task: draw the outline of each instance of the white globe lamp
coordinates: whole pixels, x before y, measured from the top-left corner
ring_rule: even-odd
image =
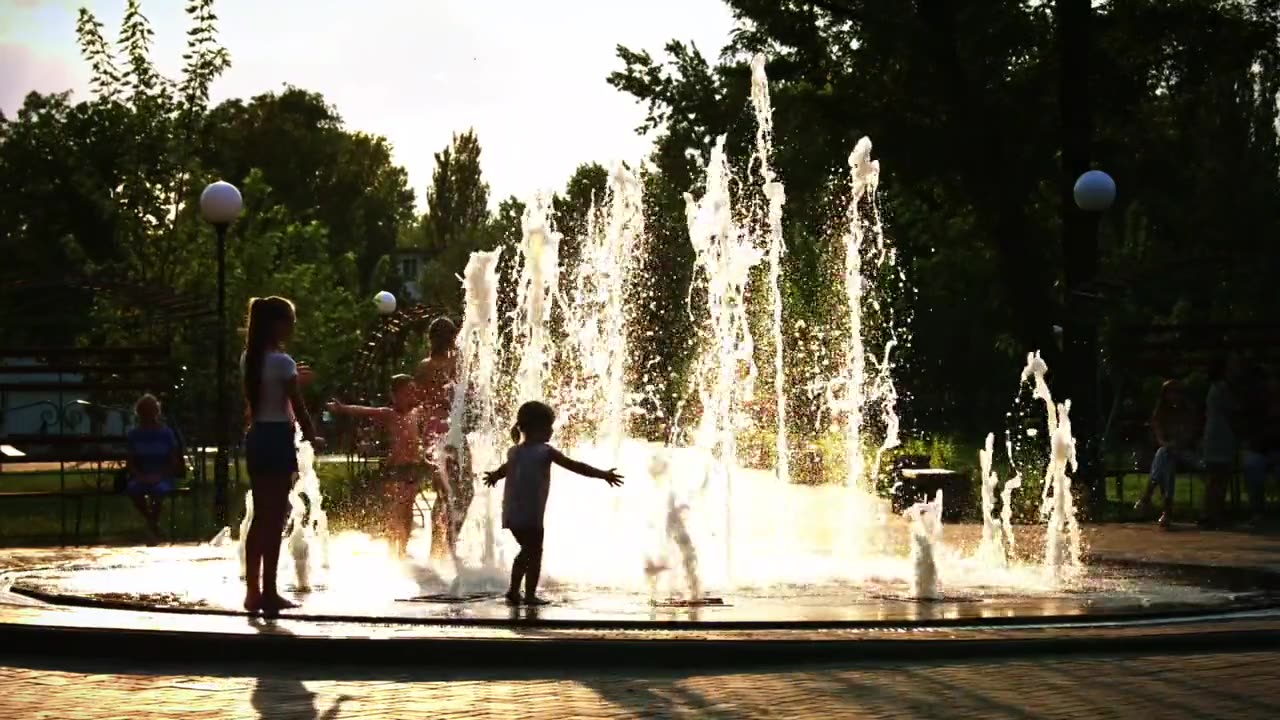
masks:
[[[379,314],[385,316],[393,314],[396,311],[397,303],[395,296],[391,293],[387,291],[381,291],[374,296],[374,303]]]
[[[1115,201],[1116,193],[1116,185],[1113,179],[1105,172],[1098,170],[1091,170],[1081,175],[1077,180],[1074,186],[1073,193],[1075,202],[1080,209],[1092,213],[1101,213],[1109,210]]]
[[[218,181],[208,185],[202,192],[200,198],[200,207],[202,215],[207,221],[216,226],[225,226],[235,221],[239,216],[243,206],[242,196],[238,189],[233,185],[224,181]]]

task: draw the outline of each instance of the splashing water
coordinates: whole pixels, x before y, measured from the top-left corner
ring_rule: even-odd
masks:
[[[238,560],[241,581],[246,579],[247,569],[247,540],[254,514],[254,504],[251,490],[246,490],[244,502],[245,513],[239,528],[239,542],[237,546]]]
[[[987,434],[984,447],[979,453],[981,478],[982,518],[983,524],[979,554],[988,562],[995,564],[1002,564],[1007,561],[1004,548],[1004,534],[1000,521],[995,514],[996,491],[999,480],[992,468],[994,448],[994,434]]]
[[[939,587],[937,555],[942,546],[943,527],[941,518],[943,499],[943,491],[937,490],[934,500],[915,504],[904,513],[908,519],[911,539],[910,554],[913,571],[910,584],[910,592],[915,599],[934,600],[942,598]]]
[[[1012,517],[1013,513],[1013,503],[1012,496],[1014,491],[1022,486],[1022,478],[1020,474],[1015,473],[1005,484],[1001,494],[1001,525],[1004,535],[1003,547],[1007,558],[1015,557],[1016,547],[1016,539],[1014,534]],[[1006,451],[1011,458],[1012,452],[1009,441],[1006,441]]]
[[[305,523],[295,521],[287,540],[287,546],[292,559],[296,579],[295,588],[302,593],[311,590],[310,577],[310,544],[307,539]],[[304,518],[306,510],[305,504],[296,488],[289,495],[292,516]]]
[[[315,454],[311,443],[303,440],[299,429],[295,437],[297,451],[298,477],[289,495],[290,513],[286,526],[290,528],[287,544],[288,554],[292,558],[297,590],[303,592],[311,590],[315,562],[319,561],[319,569],[326,570],[330,567],[328,522],[318,476],[315,471]]]
[[[704,486],[723,495],[726,566],[731,572],[733,547],[733,473],[738,464],[737,435],[752,425],[744,406],[753,399],[757,368],[754,358],[754,345],[749,323],[746,293],[752,270],[762,260],[762,253],[734,218],[730,189],[731,176],[725,151],[725,136],[719,136],[708,160],[705,195],[697,200],[686,192],[686,216],[698,274],[696,281],[705,293],[707,315],[701,352],[697,362],[697,384],[702,414],[694,443],[712,458]]]
[[[1048,367],[1038,351],[1029,354],[1022,375],[1022,383],[1032,382],[1034,396],[1045,404],[1047,429],[1050,443],[1050,456],[1045,472],[1042,491],[1041,514],[1047,518],[1045,566],[1057,582],[1077,573],[1081,565],[1081,538],[1071,490],[1071,478],[1067,471],[1075,472],[1077,468],[1075,444],[1069,419],[1070,400],[1056,405],[1046,379]]]
[[[448,445],[464,450],[476,472],[497,466],[506,443],[507,418],[495,399],[513,391],[517,402],[565,395],[566,379],[550,377],[552,368],[572,367],[565,416],[584,419],[575,458],[632,472],[618,490],[555,470],[547,508],[544,577],[547,588],[574,587],[657,595],[659,581],[693,601],[706,589],[771,592],[826,583],[896,584],[927,600],[960,587],[1052,592],[1045,568],[1070,568],[1079,562],[1079,540],[1067,471],[1074,464],[1067,405],[1050,407],[1050,435],[1055,438],[1044,503],[1050,529],[1044,560],[1019,561],[1013,552],[1012,501],[1022,477],[1016,474],[1000,488],[993,465],[993,438],[983,452],[983,537],[978,547],[961,549],[944,543],[941,494],[897,517],[875,493],[883,453],[898,444],[897,394],[891,377],[898,345],[891,310],[876,286],[895,266],[894,250],[885,238],[877,200],[880,170],[869,139],[861,138],[849,156],[851,186],[841,235],[844,307],[827,336],[839,336],[840,368],[812,379],[824,390],[846,453],[839,462],[842,484],[811,486],[789,483],[782,304],[784,187],[769,163],[773,148],[768,89],[762,58],[752,62],[752,100],[759,124],[754,155],[761,181],[734,185],[724,136],[717,139],[705,163],[706,185],[701,197],[686,196],[686,219],[696,266],[688,304],[701,341],[689,382],[696,395],[687,445],[662,448],[627,436],[630,290],[641,283],[634,264],[645,241],[642,184],[622,165],[614,167],[604,201],[590,212],[580,263],[560,296],[559,235],[551,225],[551,205],[544,195],[531,200],[523,217],[513,341],[507,350],[498,338],[498,252],[472,254],[462,278],[466,307],[458,342],[460,381],[454,389]],[[500,582],[513,545],[499,527],[500,494],[478,485],[474,507],[461,533],[454,582],[438,576],[441,568],[372,560],[371,540],[344,536],[340,565],[325,576],[326,583],[420,592],[423,588],[458,587],[458,578]],[[777,466],[761,467],[739,458],[739,435],[760,429],[776,430]],[[291,526],[307,556],[294,564],[310,569],[321,536],[314,521]],[[769,310],[773,346],[756,348],[751,327],[752,301]],[[757,396],[757,348],[773,363],[774,384]],[[322,499],[300,480],[296,510],[322,507]],[[776,428],[757,428],[758,402],[779,408]],[[762,193],[765,213],[754,216],[733,204]],[[1028,376],[1046,399],[1049,392],[1037,365]],[[563,311],[563,336],[550,321],[557,301]],[[685,441],[677,426],[668,436]]]
[[[499,345],[499,329],[497,303],[499,250],[471,253],[462,280],[464,295],[464,317],[457,340],[459,381],[454,385],[447,444],[466,452],[470,462],[461,465],[480,471],[499,465],[503,436],[495,400],[496,389],[499,384],[497,361]],[[498,570],[503,561],[496,520],[500,512],[500,496],[475,477],[463,480],[476,483],[472,502],[480,507],[471,512],[457,539],[461,547],[478,546],[482,568],[490,572]]]
[[[211,547],[217,547],[221,548],[228,547],[234,543],[230,526],[225,526],[207,543]]]
[[[298,477],[290,491],[288,499],[290,510],[285,527],[289,529],[289,534],[281,540],[285,556],[290,558],[295,579],[294,588],[301,593],[313,588],[312,578],[316,569],[326,570],[330,569],[330,538],[327,515],[324,509],[324,500],[318,477],[315,471],[315,453],[310,443],[302,441],[300,428],[295,435]],[[244,502],[245,514],[240,523],[238,541],[235,545],[240,579],[245,580],[247,568],[247,544],[249,531],[254,517],[253,491],[247,490]],[[210,545],[221,546],[220,539],[230,537],[229,528],[224,528]]]
[[[527,205],[522,218],[522,240],[520,248],[522,259],[522,273],[518,284],[517,307],[517,344],[522,350],[516,381],[516,394],[519,402],[544,399],[546,390],[546,377],[551,359],[549,328],[552,310],[559,286],[559,247],[561,235],[552,228],[550,200],[539,194]]]
[[[868,492],[862,443],[863,418],[865,409],[866,357],[863,334],[863,295],[862,252],[868,228],[860,213],[864,198],[872,203],[879,181],[879,162],[870,159],[871,141],[864,137],[857,144],[849,157],[851,192],[848,211],[849,217],[848,229],[844,237],[845,259],[844,287],[846,295],[849,337],[843,381],[843,398],[834,406],[844,414],[844,435],[848,466],[848,482],[855,491]],[[868,518],[857,518],[865,522]]]
[[[571,300],[564,304],[566,335],[562,353],[572,370],[565,393],[569,406],[562,413],[576,420],[586,429],[581,434],[615,459],[626,432],[626,420],[631,410],[628,406],[625,371],[628,357],[628,289],[634,284],[634,273],[644,231],[641,185],[633,173],[619,162],[610,173],[604,208],[597,208],[593,201],[574,279]]]
[[[773,149],[772,109],[767,76],[765,72],[766,57],[758,53],[752,60],[751,97],[757,123],[755,160],[758,164],[761,177],[761,188],[767,204],[766,218],[767,222],[770,295],[771,299],[776,429],[776,473],[781,482],[790,482],[786,384],[784,363],[783,316],[783,303],[781,286],[782,258],[785,251],[782,232],[782,218],[785,195],[784,184],[778,181],[770,163]]]
[[[846,211],[847,225],[841,239],[845,251],[843,284],[847,317],[847,339],[842,371],[827,383],[828,406],[844,420],[842,430],[846,460],[846,483],[852,491],[853,502],[849,542],[854,555],[866,553],[884,538],[887,517],[883,503],[877,501],[876,488],[883,453],[899,444],[899,422],[896,412],[897,395],[892,376],[892,353],[896,346],[892,327],[880,328],[890,334],[878,356],[868,348],[866,318],[868,312],[886,310],[872,291],[878,273],[896,261],[884,235],[877,197],[881,164],[871,158],[872,142],[865,137],[858,141],[848,159],[850,170],[850,195]],[[876,419],[885,431],[869,468],[865,458],[872,427],[871,419]]]
[[[659,576],[666,574],[670,579],[673,568],[670,549],[673,543],[680,554],[680,567],[683,571],[684,584],[687,589],[684,598],[691,601],[701,598],[701,584],[698,568],[698,557],[696,548],[686,522],[689,506],[678,497],[676,486],[672,481],[670,464],[664,453],[656,452],[651,458],[648,470],[651,479],[659,495],[665,489],[666,499],[658,544],[659,550],[656,555],[646,559],[645,571],[650,583],[651,601],[658,601],[657,583]],[[674,598],[678,596],[674,583],[668,589],[668,596]]]

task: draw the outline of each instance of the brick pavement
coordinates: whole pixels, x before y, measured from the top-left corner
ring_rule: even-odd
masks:
[[[821,665],[741,672],[713,669],[690,672],[660,672],[622,668],[594,671],[546,672],[524,669],[493,669],[477,673],[430,669],[308,668],[301,666],[220,666],[208,663],[128,666],[96,660],[28,660],[0,658],[0,718],[79,720],[178,718],[206,720],[238,718],[279,720],[417,718],[856,718],[922,717],[1027,718],[1266,718],[1280,715],[1280,652],[1222,653],[1183,655],[1115,655],[919,663]]]

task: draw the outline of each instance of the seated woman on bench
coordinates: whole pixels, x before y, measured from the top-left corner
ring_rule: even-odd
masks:
[[[134,406],[138,424],[127,434],[128,459],[126,492],[146,521],[149,545],[156,545],[160,538],[159,518],[164,497],[173,492],[182,462],[179,443],[175,434],[161,419],[161,407],[157,398],[150,394],[144,394]]]

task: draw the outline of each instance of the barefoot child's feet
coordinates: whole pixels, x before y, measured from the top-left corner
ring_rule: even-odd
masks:
[[[263,615],[278,615],[281,610],[293,610],[299,603],[288,600],[275,594],[270,594],[270,596],[262,596],[261,606]]]
[[[521,597],[518,592],[510,591],[503,596],[507,605],[519,605],[521,602]]]
[[[256,593],[251,593],[246,595],[243,606],[246,611],[250,614],[254,614],[258,612],[262,609],[262,599],[260,595]]]

